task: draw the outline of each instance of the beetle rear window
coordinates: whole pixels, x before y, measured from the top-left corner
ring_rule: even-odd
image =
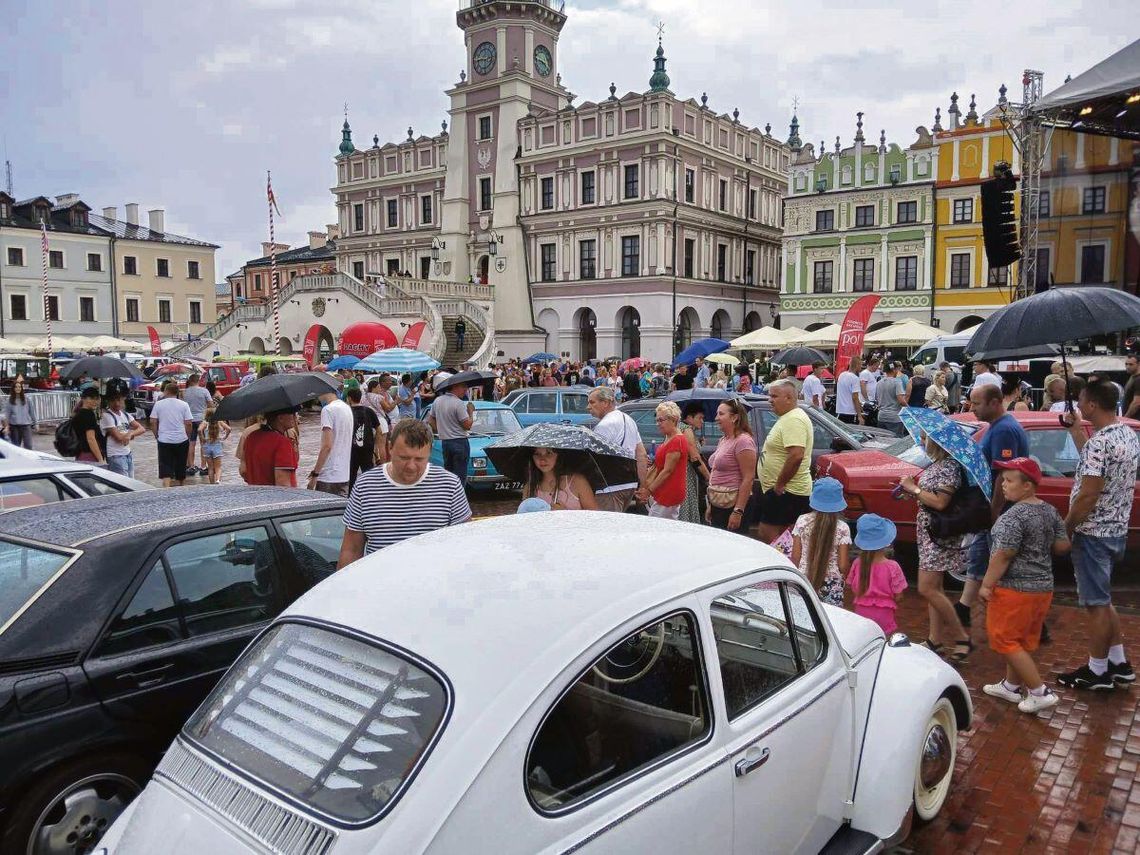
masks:
[[[50,585],[58,573],[67,565],[71,555],[13,542],[0,541],[0,632],[6,629],[13,620]]]
[[[409,658],[378,646],[317,627],[287,622],[272,629],[244,654],[186,726],[190,738],[287,797],[337,822],[360,823],[376,819],[399,798],[437,739],[448,708],[448,690],[440,678]]]

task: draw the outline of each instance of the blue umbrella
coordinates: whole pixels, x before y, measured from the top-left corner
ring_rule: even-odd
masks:
[[[712,354],[728,350],[732,346],[729,342],[716,338],[705,338],[694,342],[674,358],[672,367],[693,364],[698,357],[706,357]]]
[[[342,355],[334,358],[327,363],[327,369],[334,371],[345,369],[352,369],[362,360],[358,357],[350,355]]]
[[[553,361],[559,358],[555,354],[544,352],[538,352],[524,359],[522,364],[528,364]]]
[[[418,373],[438,368],[440,363],[427,354],[420,351],[406,348],[388,348],[374,353],[356,363],[353,370],[365,372]]]
[[[988,499],[992,499],[992,479],[991,468],[980,447],[962,426],[937,410],[917,407],[905,407],[900,410],[900,419],[916,443],[921,445],[923,435],[928,436],[965,468],[969,482],[981,488]]]

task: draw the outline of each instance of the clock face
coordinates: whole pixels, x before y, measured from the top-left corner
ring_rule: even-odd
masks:
[[[541,76],[546,77],[550,75],[552,68],[552,59],[550,51],[544,46],[541,45],[535,48],[534,57],[535,65],[536,69]]]
[[[473,55],[474,67],[479,74],[485,75],[491,71],[495,64],[497,52],[495,46],[490,42],[483,42],[477,46]]]

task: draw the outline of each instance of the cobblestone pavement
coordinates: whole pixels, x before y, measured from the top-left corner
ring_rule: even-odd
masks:
[[[1133,853],[1140,850],[1140,719],[1137,700],[1140,687],[1099,694],[1061,690],[1061,704],[1034,717],[1020,713],[1014,705],[981,694],[981,686],[1003,675],[1004,662],[985,646],[984,611],[975,608],[973,638],[977,649],[962,672],[973,696],[976,716],[973,730],[960,736],[954,787],[944,810],[934,822],[916,826],[898,852],[933,853]],[[1083,611],[1071,606],[1072,592],[1059,591],[1048,621],[1055,641],[1039,649],[1038,662],[1047,681],[1056,688],[1054,676],[1081,663],[1087,655],[1087,630]],[[925,638],[926,608],[913,590],[908,591],[898,613],[900,627],[916,639]],[[149,435],[135,442],[136,476],[157,485],[156,445]],[[302,473],[312,466],[319,443],[319,419],[314,412],[302,416]],[[519,497],[490,494],[472,497],[475,515],[487,516],[513,512]],[[1133,643],[1133,662],[1140,663],[1140,615],[1122,614],[1126,643]],[[223,482],[240,483],[233,454],[237,432],[224,444]],[[50,435],[36,435],[35,447],[51,451]],[[1121,598],[1133,606],[1140,604],[1140,596],[1132,590]]]

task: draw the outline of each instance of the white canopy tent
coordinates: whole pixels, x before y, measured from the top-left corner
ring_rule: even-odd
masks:
[[[941,331],[935,328],[914,320],[908,319],[866,334],[864,341],[864,345],[902,345],[917,346],[941,335]]]
[[[802,344],[804,337],[810,335],[807,331],[798,327],[793,326],[785,329],[781,329],[780,331],[784,339],[784,345]]]
[[[837,347],[841,327],[837,324],[831,324],[816,330],[807,332],[794,343],[810,347],[833,349]]]
[[[748,333],[731,341],[731,350],[776,350],[785,346],[786,339],[782,330],[767,326]]]

